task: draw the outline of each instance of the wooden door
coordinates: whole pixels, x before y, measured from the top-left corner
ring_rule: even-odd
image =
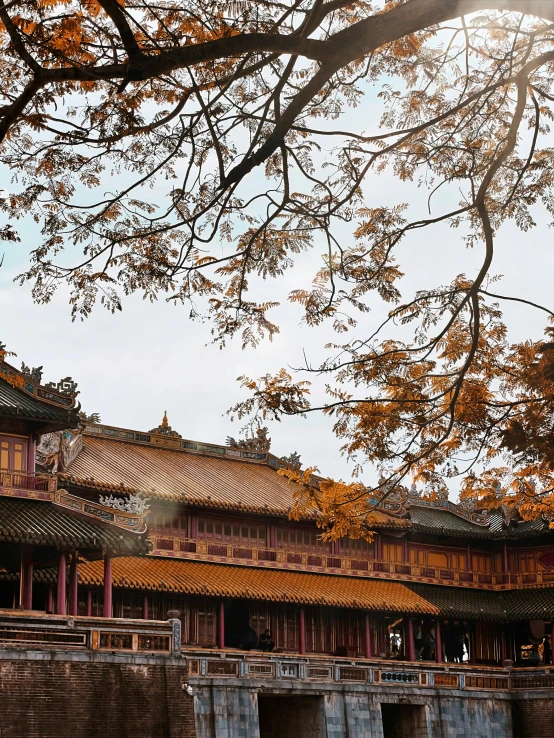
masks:
[[[27,439],[23,438],[0,435],[0,469],[14,471],[26,471],[27,467]]]

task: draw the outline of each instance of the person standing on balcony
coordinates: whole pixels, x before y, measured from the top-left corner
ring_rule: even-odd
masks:
[[[543,642],[543,664],[547,665],[551,664],[552,660],[552,651],[550,639],[548,635],[545,635]]]
[[[271,636],[270,630],[266,629],[260,636],[259,641],[259,646],[263,652],[270,652],[274,650],[275,644]]]
[[[416,626],[415,633],[415,642],[416,660],[421,660],[425,644],[423,638],[423,626],[422,621],[418,621]]]

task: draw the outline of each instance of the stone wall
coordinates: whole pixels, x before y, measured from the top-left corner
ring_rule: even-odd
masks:
[[[3,651],[0,663],[0,738],[138,738],[196,738],[194,720],[193,701],[182,687],[187,678],[181,663],[166,659],[136,659],[136,663],[122,662],[121,658],[104,655],[86,659],[68,660],[68,653],[56,660],[55,654],[42,654],[26,657],[25,652],[13,653],[14,658],[9,658],[9,653]]]
[[[509,694],[499,696],[484,692],[469,693],[456,690],[440,690],[398,686],[356,685],[331,685],[295,682],[288,687],[276,686],[273,690],[268,682],[256,684],[252,681],[232,680],[233,684],[214,680],[208,685],[198,680],[195,701],[197,738],[512,738],[512,721]],[[523,733],[516,738],[542,738],[542,734],[536,735]]]

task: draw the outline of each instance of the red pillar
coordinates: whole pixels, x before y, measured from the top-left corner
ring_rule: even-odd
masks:
[[[58,568],[57,589],[56,612],[60,615],[66,615],[66,572],[67,564],[65,551],[60,553]]]
[[[305,608],[301,606],[299,616],[299,651],[301,655],[306,654],[306,633],[305,612]]]
[[[69,583],[69,615],[78,615],[78,557],[77,552],[73,552],[70,560]]]
[[[112,578],[112,563],[111,552],[106,551],[104,558],[104,590],[103,613],[103,617],[112,618],[113,587]]]
[[[412,662],[415,661],[415,645],[414,640],[413,621],[411,617],[407,617],[407,660]]]
[[[92,591],[88,590],[87,594],[86,609],[86,615],[90,617],[92,616]]]
[[[143,604],[143,619],[148,621],[149,617],[149,606],[148,595],[144,595]]]
[[[435,628],[435,637],[436,659],[436,663],[442,663],[442,644],[441,621],[437,617]]]
[[[29,439],[27,451],[27,472],[34,473],[36,468],[35,464],[35,460],[36,442],[34,436],[31,436]]]
[[[370,659],[372,657],[371,648],[371,635],[370,618],[369,614],[365,614],[364,623],[364,655],[366,659]]]
[[[467,547],[466,558],[466,567],[468,572],[472,572],[472,558],[471,547],[469,543]]]
[[[375,535],[375,558],[379,561],[383,560],[382,559],[382,539],[381,534],[377,533]]]
[[[500,664],[503,668],[504,663],[507,658],[506,649],[506,636],[505,627],[502,623],[500,634]]]
[[[218,626],[218,639],[217,637],[218,644],[218,648],[223,649],[225,648],[225,619],[224,602],[222,599],[219,604],[219,612],[217,624]]]
[[[46,613],[51,614],[55,613],[54,612],[54,600],[53,589],[54,588],[50,587],[48,589],[46,603]]]
[[[33,570],[33,546],[26,544],[21,544],[21,551],[20,584],[20,599],[19,597],[20,608],[27,610],[32,610],[32,604]]]
[[[508,548],[506,542],[503,547],[503,572],[506,574],[510,573],[509,572],[509,563]]]
[[[409,554],[408,539],[406,536],[403,541],[403,563],[408,564],[409,564],[410,559],[409,558]]]

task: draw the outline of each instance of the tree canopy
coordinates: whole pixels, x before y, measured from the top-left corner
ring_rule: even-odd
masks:
[[[318,254],[312,287],[294,290],[287,298],[299,305],[309,326],[329,321],[340,336],[323,365],[305,369],[327,377],[327,402],[312,404],[308,379],[282,370],[257,380],[243,377],[250,398],[234,410],[260,420],[317,411],[333,414],[346,452],[380,467],[381,482],[372,486],[326,482],[313,495],[329,523],[354,526],[367,516],[368,499],[380,499],[413,475],[431,492],[441,493],[448,477],[460,476],[464,495],[484,506],[515,505],[524,516],[554,513],[554,371],[552,311],[528,302],[545,313],[546,340],[510,345],[501,303],[521,297],[497,295],[492,268],[498,228],[511,219],[525,232],[534,225],[531,209],[538,205],[553,215],[554,148],[548,145],[554,98],[554,4],[548,0],[183,0],[0,0],[1,57],[0,160],[14,176],[0,203],[6,219],[0,237],[16,241],[18,218],[35,218],[43,237],[20,281],[31,281],[36,301],[49,301],[59,285],[70,285],[73,315],[86,317],[98,300],[111,310],[120,309],[123,297],[137,291],[152,299],[160,294],[189,304],[193,317],[206,305],[217,342],[238,334],[246,346],[278,331],[270,315],[274,302],[254,299],[252,285],[262,279],[282,277],[299,254],[313,248]],[[475,278],[459,274],[449,283],[402,298],[398,283],[403,274],[397,247],[416,231],[446,222],[483,256]],[[368,183],[386,169],[401,181],[418,182],[427,217],[411,218],[404,202],[389,204],[366,197]],[[357,335],[357,320],[376,296],[386,305],[383,320],[371,335]],[[356,115],[355,108],[371,94],[381,103],[375,120]],[[457,194],[452,208],[434,196],[444,189]]]

